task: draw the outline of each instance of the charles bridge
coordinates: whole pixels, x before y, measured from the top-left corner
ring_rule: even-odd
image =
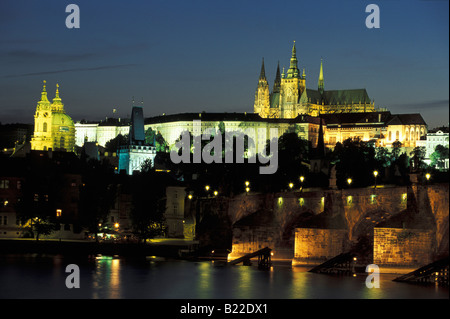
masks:
[[[385,185],[367,188],[351,188],[339,190],[327,189],[308,189],[266,194],[243,194],[230,198],[218,197],[193,201],[186,207],[188,213],[197,215],[197,223],[201,223],[204,219],[211,218],[222,223],[215,229],[210,229],[210,232],[218,232],[217,237],[226,238],[231,237],[232,247],[228,258],[233,259],[269,246],[273,253],[273,260],[291,260],[293,265],[317,265],[343,252],[354,251],[369,263],[373,262],[380,265],[417,267],[431,262],[443,256],[448,256],[449,196],[449,187],[448,183],[428,184],[413,183],[409,186],[393,186]]]

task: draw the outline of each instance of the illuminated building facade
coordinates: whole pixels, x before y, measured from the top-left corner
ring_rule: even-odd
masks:
[[[255,95],[254,112],[265,118],[294,118],[301,114],[316,116],[323,114],[343,112],[371,112],[375,111],[374,104],[370,99],[365,89],[337,90],[324,90],[324,84],[323,61],[321,61],[317,90],[306,88],[306,77],[305,68],[301,73],[298,67],[298,60],[296,54],[295,41],[294,43],[289,68],[285,74],[284,67],[281,75],[279,65],[278,65],[272,92],[270,92],[268,82],[266,78],[265,71],[264,60],[263,59],[261,70]]]
[[[183,114],[163,115],[146,119],[145,129],[150,128],[155,131],[160,132],[169,145],[173,146],[183,131],[188,131],[193,135],[202,133],[209,129],[218,129],[222,126],[226,132],[237,132],[244,133],[249,130],[255,130],[254,140],[256,152],[261,152],[264,148],[268,139],[270,138],[270,130],[274,128],[278,129],[278,137],[288,132],[295,132],[302,138],[311,142],[312,147],[316,147],[318,139],[319,129],[319,119],[309,116],[299,116],[294,119],[277,119],[261,118],[258,114],[250,113],[181,113]],[[200,121],[198,127],[195,127],[194,121]]]
[[[78,146],[82,146],[86,142],[97,142],[101,146],[105,147],[107,142],[116,137],[120,134],[124,136],[129,133],[129,121],[118,118],[105,118],[107,119],[98,123],[83,123],[79,122],[75,123],[75,144]]]
[[[427,126],[424,120],[420,114],[392,114],[389,112],[367,112],[365,113],[347,113],[325,114],[320,116],[326,123],[324,133],[325,144],[329,147],[334,147],[337,142],[341,143],[348,138],[359,138],[363,141],[376,141],[376,146],[391,147],[394,142],[398,141],[402,143],[402,147],[414,148],[423,136],[427,135]]]
[[[34,132],[31,141],[31,149],[45,151],[49,150],[60,151],[73,152],[75,144],[75,127],[71,117],[65,113],[64,106],[59,95],[59,86],[57,83],[56,93],[52,103],[48,100],[45,81],[44,80],[43,90],[41,94],[41,100],[38,102],[34,118]]]

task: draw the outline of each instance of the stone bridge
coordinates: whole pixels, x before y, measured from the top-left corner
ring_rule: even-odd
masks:
[[[418,185],[410,186],[383,186],[375,188],[353,188],[341,190],[307,189],[303,191],[290,191],[272,194],[243,194],[229,199],[211,199],[202,204],[203,213],[214,211],[223,218],[227,218],[232,226],[232,252],[228,258],[235,258],[267,246],[273,249],[273,259],[293,260],[293,264],[317,264],[342,252],[353,249],[365,254],[368,260],[378,264],[415,266],[425,264],[443,255],[448,255],[448,246],[449,184]]]

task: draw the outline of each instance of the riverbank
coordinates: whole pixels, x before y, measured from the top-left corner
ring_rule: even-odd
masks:
[[[148,243],[132,243],[110,242],[97,242],[81,240],[41,240],[37,241],[33,239],[0,239],[0,254],[20,254],[25,253],[77,255],[95,255],[99,254],[106,255],[117,255],[127,257],[153,256],[173,258],[177,258],[188,255],[195,252],[198,242],[194,241],[174,240],[158,240]]]

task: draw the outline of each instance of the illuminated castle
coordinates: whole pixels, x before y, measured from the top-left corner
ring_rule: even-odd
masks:
[[[45,151],[49,150],[73,152],[75,144],[75,127],[71,117],[65,113],[64,106],[59,95],[59,84],[56,85],[56,93],[52,103],[48,100],[45,81],[44,80],[43,90],[41,94],[41,100],[38,102],[34,119],[34,133],[31,140],[31,150],[41,150]]]
[[[321,62],[317,90],[310,89],[306,88],[306,78],[305,69],[300,73],[296,53],[295,40],[294,43],[289,68],[285,74],[284,67],[281,75],[279,65],[278,65],[272,92],[270,92],[265,73],[264,59],[263,61],[255,95],[254,112],[265,118],[296,118],[299,114],[304,114],[312,116],[319,116],[319,114],[365,112],[371,112],[375,111],[374,102],[371,102],[365,89],[339,90],[324,90],[323,60]]]

